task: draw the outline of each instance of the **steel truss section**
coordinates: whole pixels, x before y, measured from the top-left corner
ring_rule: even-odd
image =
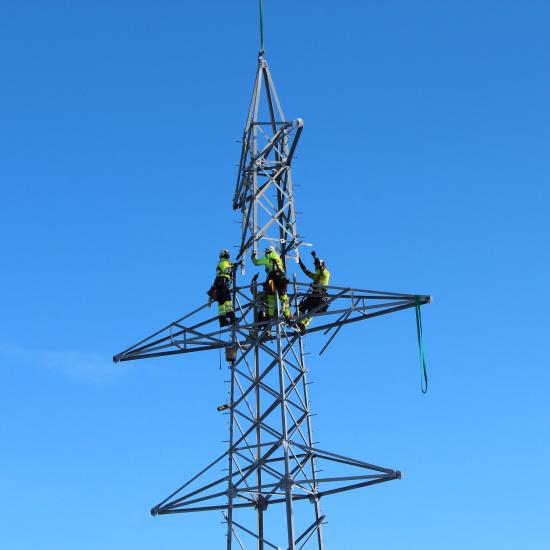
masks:
[[[242,211],[241,240],[237,257],[244,271],[245,253],[251,249],[256,253],[261,240],[270,245],[279,245],[283,258],[292,253],[297,262],[298,254],[299,236],[297,232],[293,185],[291,173],[291,163],[303,129],[303,122],[300,118],[286,122],[266,60],[260,55],[251,101],[242,140],[242,149],[236,186],[233,202],[233,209]]]
[[[284,548],[323,547],[321,529],[325,518],[321,513],[319,501],[322,497],[401,478],[399,470],[377,466],[318,448],[313,441],[307,377],[302,336],[282,319],[276,319],[268,323],[253,322],[261,298],[257,285],[235,290],[239,321],[233,329],[234,337],[225,347],[235,351],[235,360],[230,362],[231,376],[230,398],[227,408],[230,419],[229,449],[151,510],[152,515],[159,515],[221,510],[228,525],[228,549],[235,539],[246,548],[245,539],[261,548]],[[329,295],[334,311],[312,314],[316,319],[332,315],[334,321],[320,325],[310,330],[332,330],[342,326],[346,316],[359,315],[366,319],[374,314],[414,305],[414,296],[381,294],[382,300],[372,303],[373,294],[335,288]],[[283,505],[286,528],[285,546],[276,544],[264,525],[266,512],[275,504]],[[313,514],[308,521],[304,511],[296,515],[294,507],[299,501],[312,505]],[[297,284],[291,299],[296,302],[303,294]],[[333,305],[338,301],[348,301],[355,306]],[[227,474],[219,475],[219,468],[227,464]],[[242,519],[234,517],[247,511],[252,511]],[[140,353],[151,353],[141,348]]]
[[[218,329],[216,316],[212,315],[205,304],[113,357],[118,362],[200,352],[225,348],[231,377],[228,403],[218,407],[229,416],[228,450],[150,510],[153,515],[180,514],[207,511],[220,511],[227,526],[226,549],[324,549],[322,531],[325,518],[319,505],[322,497],[401,478],[399,470],[379,466],[319,448],[313,438],[303,335],[295,327],[306,315],[298,315],[297,305],[303,297],[314,290],[313,285],[293,280],[287,293],[295,314],[290,322],[281,316],[278,295],[274,318],[266,320],[259,316],[265,304],[265,294],[255,275],[251,283],[240,284],[234,276],[232,291],[236,322],[232,327]],[[258,251],[261,241],[277,246],[286,265],[288,258],[298,261],[301,237],[297,231],[291,165],[303,128],[302,119],[286,122],[266,60],[260,56],[242,142],[242,150],[232,208],[241,212],[241,234],[237,257],[243,275],[247,253]],[[426,304],[431,301],[430,296],[359,289],[345,286],[328,286],[324,303],[306,314],[313,319],[304,334],[321,333],[327,338],[321,349],[322,354],[344,326]]]

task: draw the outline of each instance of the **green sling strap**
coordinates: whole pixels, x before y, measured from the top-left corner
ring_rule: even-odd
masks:
[[[417,334],[419,350],[420,360],[421,386],[421,390],[423,394],[427,394],[428,384],[428,379],[425,356],[423,345],[423,338],[422,321],[421,314],[419,297],[415,295],[415,308],[416,318]]]

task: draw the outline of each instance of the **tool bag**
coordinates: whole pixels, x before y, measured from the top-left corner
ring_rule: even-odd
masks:
[[[269,273],[266,283],[267,286],[266,291],[273,293],[276,289],[279,295],[287,295],[287,287],[289,282],[284,273],[278,270],[274,270]]]
[[[215,279],[211,287],[207,292],[207,294],[211,300],[216,301],[220,299],[224,299],[223,293],[228,290],[229,282],[226,277],[217,276]]]

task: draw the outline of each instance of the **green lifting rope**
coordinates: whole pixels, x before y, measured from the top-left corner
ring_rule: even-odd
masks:
[[[259,5],[260,25],[260,37],[261,43],[260,54],[264,54],[264,43],[263,22],[263,15],[262,4],[262,0],[259,0]]]
[[[415,308],[416,318],[417,332],[420,360],[421,386],[421,390],[423,394],[427,394],[428,384],[428,380],[425,356],[423,345],[423,340],[422,321],[420,307],[420,303],[419,296],[415,296]]]

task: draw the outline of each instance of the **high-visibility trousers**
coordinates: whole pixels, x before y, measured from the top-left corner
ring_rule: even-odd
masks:
[[[267,315],[271,318],[275,316],[276,302],[276,298],[274,294],[267,294]],[[287,318],[291,315],[288,295],[284,294],[284,295],[279,296],[279,298],[283,315]]]
[[[224,316],[228,313],[233,312],[233,305],[229,285],[229,278],[220,276],[215,278],[214,285],[216,292],[216,300],[218,303],[218,316]]]
[[[298,306],[298,316],[302,315],[321,306],[326,300],[326,296],[322,294],[316,293],[312,293],[304,297]],[[310,323],[312,319],[311,317],[305,317],[299,322],[306,328]],[[315,313],[320,313],[325,311],[328,309],[328,305],[319,308]]]

